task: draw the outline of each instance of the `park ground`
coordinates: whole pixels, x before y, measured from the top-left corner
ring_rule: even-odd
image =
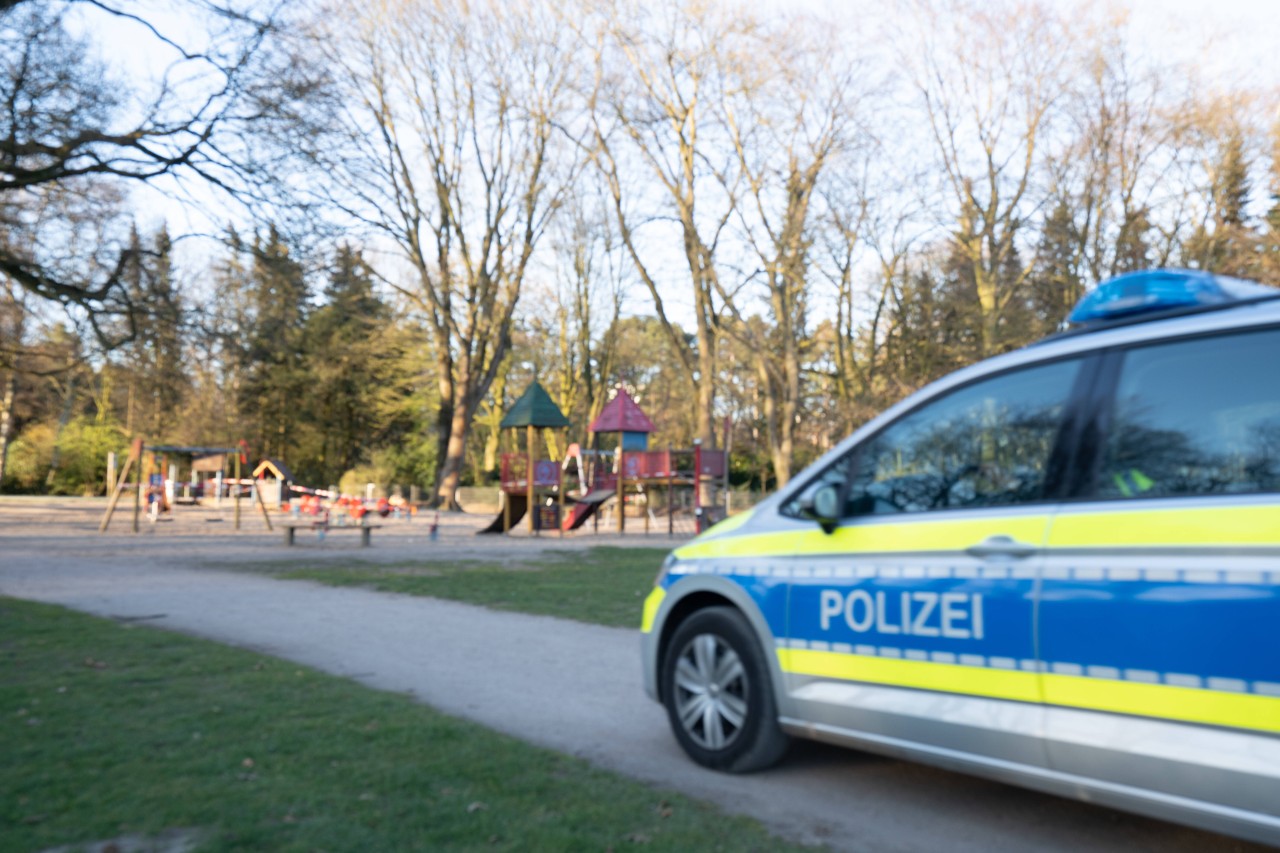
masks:
[[[669,735],[662,710],[641,693],[636,630],[641,599],[670,540],[663,534],[475,537],[489,517],[444,514],[433,539],[430,516],[385,523],[366,550],[353,533],[301,534],[291,549],[246,504],[237,533],[231,509],[177,509],[172,521],[146,522],[135,536],[125,512],[104,537],[95,531],[106,503],[100,500],[0,499],[0,597],[0,662],[15,677],[0,681],[0,749],[19,758],[0,771],[0,823],[20,850],[49,850],[71,842],[160,840],[168,851],[200,844],[215,849],[781,849],[792,843],[852,850],[1251,850],[1249,845],[1156,821],[867,754],[802,745],[777,769],[741,778],[708,772],[686,761]],[[61,605],[105,620],[14,599]]]

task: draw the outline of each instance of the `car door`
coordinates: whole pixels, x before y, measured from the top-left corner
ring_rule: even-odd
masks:
[[[1280,329],[1272,328],[1135,345],[1110,353],[1096,407],[1086,426],[1095,452],[1085,461],[1090,474],[1051,522],[1039,617],[1050,766],[1071,775],[1280,817],[1280,498]]]
[[[789,511],[800,514],[822,484],[837,483],[844,490],[844,517],[817,550],[791,560],[787,637],[778,655],[799,720],[788,722],[812,734],[908,754],[922,748],[943,764],[951,754],[1040,766],[1044,765],[1034,614],[1038,567],[1062,470],[1063,449],[1072,430],[1071,401],[1082,392],[1082,359],[1076,358],[1018,368],[967,384],[923,403],[853,448],[847,456],[820,473],[793,500]]]

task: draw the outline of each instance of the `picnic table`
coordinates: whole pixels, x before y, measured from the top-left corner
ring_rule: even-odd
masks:
[[[371,546],[371,532],[384,525],[366,525],[362,524],[344,525],[335,525],[324,519],[315,519],[307,521],[291,521],[283,523],[284,542],[286,546],[293,546],[295,542],[295,531],[299,529],[315,530],[319,534],[326,534],[333,531],[359,531],[361,535],[361,547],[367,547]]]

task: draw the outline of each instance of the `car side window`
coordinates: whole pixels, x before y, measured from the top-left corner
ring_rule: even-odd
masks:
[[[1050,456],[1081,362],[1067,361],[1015,371],[969,385],[932,402],[892,424],[855,453],[846,502],[847,514],[881,514],[1014,505],[1043,499]]]
[[[822,485],[835,484],[845,493],[845,516],[1013,505],[1043,499],[1049,459],[1081,364],[1077,359],[1012,371],[962,387],[907,414],[821,471],[782,509],[785,514],[800,516],[802,507]]]
[[[1097,487],[1099,497],[1124,498],[1223,494],[1280,491],[1280,329],[1172,342],[1133,349],[1124,354]]]

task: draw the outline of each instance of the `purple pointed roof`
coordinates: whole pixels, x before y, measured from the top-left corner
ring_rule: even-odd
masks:
[[[599,415],[592,423],[589,428],[592,433],[615,433],[620,432],[651,433],[656,431],[654,424],[624,389],[619,388],[615,397],[607,403]]]

